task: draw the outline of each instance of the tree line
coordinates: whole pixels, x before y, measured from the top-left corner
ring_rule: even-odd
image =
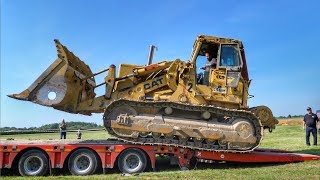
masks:
[[[302,118],[305,116],[303,115],[290,115],[290,114],[287,116],[279,116],[275,118],[280,119],[293,118]]]
[[[103,128],[103,126],[102,125],[98,125],[95,123],[80,122],[76,122],[70,121],[72,122],[66,122],[68,131],[69,130],[75,130],[79,129],[83,130],[88,129],[92,129]],[[21,130],[50,130],[59,129],[59,123],[52,123],[50,124],[46,124],[39,127],[33,127],[25,128],[27,127],[22,128],[10,127],[2,127],[1,126],[0,131],[4,131]]]

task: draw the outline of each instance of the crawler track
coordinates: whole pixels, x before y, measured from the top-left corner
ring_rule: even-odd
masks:
[[[138,101],[134,101],[121,99],[111,103],[105,110],[103,121],[108,133],[120,140],[131,143],[135,144],[148,145],[159,145],[176,146],[198,150],[216,151],[233,152],[248,152],[252,151],[259,146],[262,139],[263,133],[263,129],[260,121],[252,112],[244,110],[230,109],[220,107],[195,105],[186,104],[170,102]],[[208,139],[204,139],[200,141],[192,138],[183,139],[176,136],[172,137],[167,137],[163,136],[159,137],[154,137],[151,132],[149,135],[142,135],[137,138],[133,138],[121,136],[121,134],[115,132],[111,125],[111,121],[117,120],[108,116],[113,111],[123,106],[129,106],[133,108],[138,112],[145,112],[142,114],[146,114],[145,111],[147,110],[151,112],[150,114],[155,115],[163,112],[163,108],[170,107],[174,109],[175,111],[186,112],[186,114],[199,113],[206,111],[210,112],[213,116],[218,117],[231,117],[222,123],[228,125],[232,124],[236,118],[241,118],[245,119],[250,122],[254,130],[254,135],[257,139],[255,143],[251,144],[250,143],[250,147],[241,148],[237,148],[237,146],[233,146],[228,143],[218,143],[218,141],[208,143]],[[220,120],[219,123],[221,124]]]

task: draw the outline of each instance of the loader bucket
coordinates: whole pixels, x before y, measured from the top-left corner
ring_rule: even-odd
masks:
[[[8,95],[9,97],[21,100],[30,101],[38,104],[55,108],[64,111],[73,113],[77,113],[77,105],[81,102],[95,97],[94,88],[96,86],[94,78],[91,70],[88,65],[87,65],[71,52],[57,40],[54,40],[56,45],[58,54],[58,58],[33,82],[30,87],[23,91],[19,94]]]

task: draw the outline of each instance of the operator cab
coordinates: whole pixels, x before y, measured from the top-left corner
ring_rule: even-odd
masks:
[[[222,44],[213,42],[209,42],[203,41],[199,49],[198,53],[197,55],[195,51],[196,58],[197,76],[197,84],[201,84],[204,85],[209,86],[212,81],[213,77],[211,77],[214,73],[219,71],[222,72],[224,71],[224,74],[227,78],[224,79],[227,87],[237,87],[241,74],[241,69],[243,64],[240,52],[239,45],[234,43],[235,44]],[[208,54],[210,54],[212,61],[216,61],[216,65],[208,67]]]

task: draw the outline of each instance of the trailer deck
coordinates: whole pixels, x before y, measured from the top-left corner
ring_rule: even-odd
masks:
[[[200,162],[207,162],[207,163],[220,161],[250,163],[290,163],[316,160],[320,160],[320,156],[307,154],[300,154],[292,152],[272,149],[257,149],[249,153],[230,153],[209,151],[195,150],[180,147],[156,145],[137,145],[123,142],[113,139],[105,140],[15,140],[0,140],[0,170],[5,168],[10,169],[14,167],[18,168],[20,174],[25,176],[44,175],[50,173],[52,169],[57,168],[61,169],[68,168],[71,173],[75,175],[86,175],[93,174],[98,168],[102,168],[104,173],[115,166],[117,164],[121,172],[126,173],[136,173],[143,172],[149,164],[154,170],[156,166],[156,156],[163,155],[167,155],[183,169],[189,169],[191,159],[195,159]]]

